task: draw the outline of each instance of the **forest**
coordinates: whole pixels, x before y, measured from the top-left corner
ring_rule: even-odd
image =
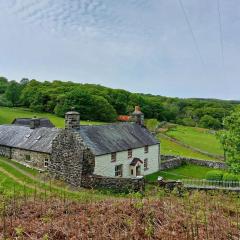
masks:
[[[69,81],[65,82],[56,80],[51,82],[47,81],[41,82],[34,79],[30,79],[24,78],[19,82],[12,80],[11,81],[4,77],[0,77],[0,106],[15,107],[24,107],[39,112],[44,112],[53,113],[59,116],[64,116],[64,113],[73,107],[81,113],[81,119],[98,121],[111,122],[116,121],[118,115],[128,115],[133,111],[135,105],[140,105],[142,110],[145,114],[145,118],[151,119],[153,118],[159,121],[165,121],[190,126],[195,126],[214,129],[222,129],[222,119],[230,114],[240,103],[240,101],[233,101],[213,99],[204,99],[194,98],[188,99],[168,97],[157,95],[138,93],[134,93],[121,89],[114,89],[94,84],[86,84],[76,83]]]

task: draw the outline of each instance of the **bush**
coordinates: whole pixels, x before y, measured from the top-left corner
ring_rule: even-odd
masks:
[[[225,173],[223,176],[223,181],[239,181],[239,177],[237,175],[230,173]]]
[[[207,171],[206,178],[208,180],[212,180],[221,181],[223,178],[223,172],[219,170],[213,170],[208,172]]]

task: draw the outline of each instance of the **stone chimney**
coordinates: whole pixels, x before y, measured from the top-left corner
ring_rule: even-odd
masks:
[[[80,114],[78,112],[74,111],[70,111],[65,114],[65,129],[67,129],[71,130],[72,129],[76,129],[76,130],[80,129]]]
[[[30,128],[33,129],[38,128],[40,125],[40,120],[38,117],[37,119],[35,115],[34,118],[33,117],[30,121]]]
[[[133,117],[134,122],[142,126],[144,126],[144,115],[141,111],[140,106],[135,106],[135,110],[132,114],[132,119]]]

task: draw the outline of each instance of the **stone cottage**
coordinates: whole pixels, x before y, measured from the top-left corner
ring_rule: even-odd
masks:
[[[132,115],[134,122],[124,123],[118,123],[94,126],[80,125],[80,113],[72,111],[65,114],[65,129],[56,129],[48,119],[15,119],[13,123],[9,125],[0,125],[0,155],[13,159],[25,164],[41,169],[46,169],[57,177],[62,179],[75,186],[96,187],[110,187],[113,185],[120,187],[125,185],[135,189],[139,188],[139,183],[144,181],[139,176],[146,175],[158,171],[160,163],[160,144],[148,130],[144,126],[144,116],[139,107],[136,107]]]

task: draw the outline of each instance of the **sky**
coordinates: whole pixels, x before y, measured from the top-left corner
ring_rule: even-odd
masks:
[[[42,81],[58,80],[100,84],[108,87],[125,89],[130,91],[155,94],[174,97],[193,97],[231,99],[240,100],[239,92],[240,86],[240,0],[234,0],[74,0],[0,0],[0,75],[18,81],[25,77]]]

